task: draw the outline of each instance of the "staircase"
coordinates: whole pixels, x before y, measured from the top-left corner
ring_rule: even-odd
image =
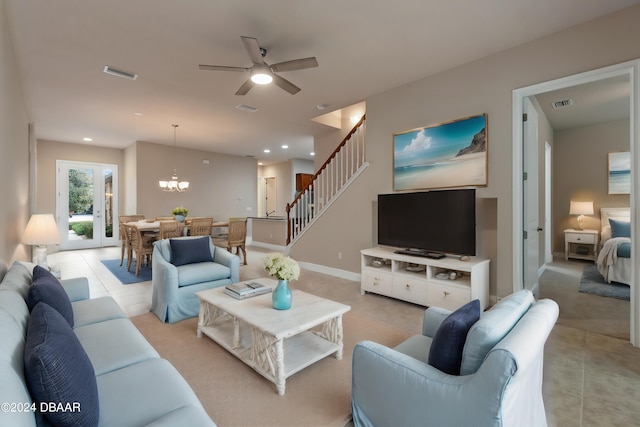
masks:
[[[313,177],[308,187],[302,190],[294,200],[286,206],[287,218],[287,245],[289,245],[304,234],[304,233],[357,177],[368,165],[365,154],[365,143],[366,115],[360,120],[338,146],[316,173]]]

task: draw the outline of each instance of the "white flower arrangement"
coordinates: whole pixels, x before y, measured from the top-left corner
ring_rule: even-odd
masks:
[[[269,275],[281,280],[297,280],[300,273],[300,268],[296,261],[289,257],[281,253],[270,253],[265,256],[264,261],[264,266]]]

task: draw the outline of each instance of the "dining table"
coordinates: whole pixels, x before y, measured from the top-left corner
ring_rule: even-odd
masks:
[[[160,226],[160,221],[152,220],[148,220],[143,220],[136,221],[124,223],[127,225],[132,226],[144,233],[153,232],[159,232]],[[221,228],[228,227],[228,221],[214,221],[212,224],[212,235],[215,228]],[[188,233],[189,227],[190,225],[188,219],[185,223],[184,232],[185,237]]]

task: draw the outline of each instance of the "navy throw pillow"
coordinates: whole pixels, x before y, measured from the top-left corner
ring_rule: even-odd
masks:
[[[455,311],[445,318],[436,332],[431,345],[428,358],[428,364],[450,375],[459,375],[462,359],[463,350],[467,334],[472,325],[478,321],[481,313],[479,300],[476,299],[466,304]]]
[[[611,238],[620,237],[626,237],[630,238],[631,234],[630,221],[623,221],[612,219],[608,219],[611,227]]]
[[[211,262],[212,258],[210,248],[210,237],[204,236],[203,237],[195,238],[170,239],[171,253],[171,263],[176,266],[202,262]]]
[[[39,266],[35,266],[33,272],[33,281],[29,289],[26,302],[30,312],[40,301],[44,302],[59,312],[67,321],[72,328],[74,324],[74,318],[72,305],[66,292],[59,281],[47,270]]]
[[[63,410],[47,411],[43,415],[54,425],[98,426],[99,417],[99,400],[95,372],[90,360],[72,329],[64,318],[54,309],[41,301],[32,310],[28,326],[24,354],[24,369],[26,381],[31,395],[40,408],[40,403]]]

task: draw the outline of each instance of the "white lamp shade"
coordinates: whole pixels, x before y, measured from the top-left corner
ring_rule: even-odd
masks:
[[[594,215],[594,210],[593,203],[592,201],[584,202],[580,202],[570,201],[570,215]]]
[[[24,244],[37,245],[57,244],[61,242],[60,234],[55,220],[52,214],[33,214],[30,219],[23,235],[22,241]]]

